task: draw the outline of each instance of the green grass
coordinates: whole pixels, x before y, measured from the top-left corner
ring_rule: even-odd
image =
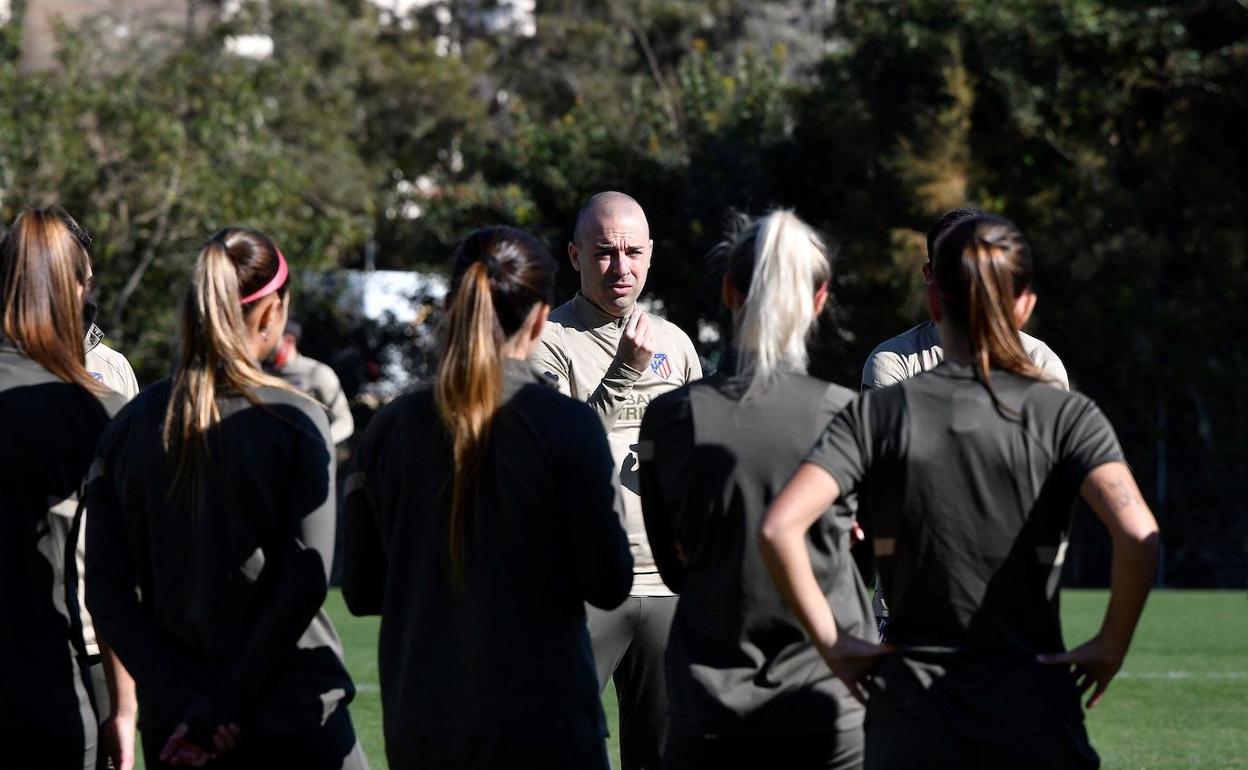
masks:
[[[1151,596],[1124,667],[1098,706],[1086,714],[1090,733],[1106,768],[1242,768],[1248,760],[1248,602],[1242,591],[1159,591]],[[1070,647],[1087,639],[1099,626],[1108,593],[1101,591],[1065,591],[1062,598],[1065,640]]]
[[[1090,734],[1107,770],[1146,768],[1242,768],[1248,756],[1248,602],[1243,591],[1161,591],[1153,593],[1123,670],[1098,706],[1087,716]],[[360,690],[351,708],[356,729],[374,770],[386,769],[376,659],[377,618],[356,619],[347,612],[338,593],[334,592],[326,605],[344,642],[348,666]],[[1065,638],[1070,647],[1091,636],[1099,625],[1108,595],[1105,591],[1066,590],[1062,595]],[[613,689],[608,691],[603,703],[612,732],[609,753],[618,768],[618,746],[615,739],[616,707]]]

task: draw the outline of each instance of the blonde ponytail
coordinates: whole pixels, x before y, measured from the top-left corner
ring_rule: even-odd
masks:
[[[730,249],[729,277],[739,290],[745,289],[746,298],[739,312],[735,339],[740,375],[749,379],[744,397],[748,398],[770,383],[778,371],[805,372],[808,363],[807,342],[816,320],[814,299],[819,287],[829,280],[831,270],[826,248],[818,234],[788,210],[777,210],[749,225]]]

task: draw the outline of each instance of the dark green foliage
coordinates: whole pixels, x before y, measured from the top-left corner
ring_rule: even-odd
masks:
[[[404,25],[385,20],[367,1],[276,0],[170,45],[110,49],[91,25],[66,34],[60,69],[35,75],[17,72],[15,26],[0,30],[0,208],[7,222],[24,203],[59,200],[97,232],[96,263],[109,330],[149,380],[168,366],[175,301],[197,246],[222,224],[254,224],[271,233],[299,266],[360,265],[367,249],[380,267],[444,270],[457,241],[472,227],[504,221],[530,229],[563,254],[576,211],[589,194],[608,187],[632,193],[647,209],[656,246],[650,289],[673,319],[691,331],[699,319],[718,322],[716,271],[703,260],[731,213],[789,206],[829,235],[838,252],[833,311],[816,345],[815,373],[852,386],[873,345],[924,318],[922,230],[942,210],[969,202],[1015,218],[1034,244],[1041,302],[1033,330],[1063,358],[1077,387],[1096,398],[1118,429],[1132,464],[1163,525],[1167,583],[1243,585],[1246,579],[1248,468],[1248,347],[1239,340],[1248,318],[1248,9],[1222,0],[1115,2],[1108,0],[845,0],[841,2],[713,0],[540,1],[535,35],[493,34],[472,22],[471,8],[498,5],[485,0],[428,5]],[[275,38],[275,57],[258,63],[222,54],[222,37],[258,26]],[[1106,562],[1091,525],[1070,571],[1077,580],[1103,579]],[[561,278],[565,296],[576,286],[570,269]]]

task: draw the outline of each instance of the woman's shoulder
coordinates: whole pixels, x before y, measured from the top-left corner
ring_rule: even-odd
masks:
[[[324,415],[324,407],[317,402],[312,397],[292,388],[275,386],[263,386],[255,389],[254,393],[261,403],[272,406],[280,405],[292,407],[310,416],[318,414]]]
[[[655,426],[684,420],[692,419],[692,400],[699,394],[707,394],[717,397],[723,396],[718,385],[722,384],[722,376],[715,374],[681,386],[654,397],[647,407],[643,421],[643,427],[653,428]]]
[[[838,411],[859,395],[859,391],[834,383],[812,377],[808,375],[800,375],[803,379],[803,385],[812,392],[821,393],[824,405],[835,407]]]
[[[1050,379],[1040,379],[1010,374],[1009,377],[1015,381],[1022,392],[1022,398],[1026,403],[1043,409],[1064,410],[1073,408],[1079,410],[1095,405],[1094,401],[1084,393],[1068,389]]]
[[[119,401],[124,401],[104,431],[100,443],[101,449],[113,447],[121,437],[125,437],[125,444],[129,445],[133,439],[141,437],[158,437],[166,414],[170,393],[171,384],[169,379],[165,378],[150,385],[142,390],[132,399],[125,401],[121,395],[111,394]]]
[[[517,389],[511,400],[512,405],[539,418],[545,423],[557,425],[559,420],[584,420],[587,416],[598,419],[592,409],[586,404],[562,393],[549,382],[542,380],[525,384]]]
[[[171,390],[171,379],[166,377],[142,389],[122,407],[113,421],[138,419],[144,415],[158,413],[163,417],[169,401]]]
[[[526,441],[535,438],[546,448],[601,439],[605,442],[606,431],[598,414],[587,404],[563,394],[558,389],[544,381],[534,381],[520,386],[500,409],[495,417],[513,426],[523,426],[520,433],[530,438],[520,439],[514,431],[506,431],[512,440]]]
[[[230,415],[240,413],[257,415],[252,419],[271,419],[276,417],[277,421],[295,431],[310,434],[317,434],[331,445],[328,417],[324,406],[311,397],[291,388],[265,385],[254,389],[252,393],[253,398],[246,398],[236,393],[217,399],[224,423],[228,421]],[[254,411],[249,408],[257,405],[265,408]]]
[[[826,416],[837,413],[846,406],[857,396],[858,392],[847,387],[801,372],[781,372],[776,375],[775,385],[764,394],[775,402],[779,402],[808,405]]]
[[[383,424],[418,419],[424,419],[437,414],[437,408],[433,383],[420,383],[409,388],[391,400],[378,410],[372,419]]]
[[[1047,426],[1051,427],[1062,433],[1079,428],[1079,426],[1090,427],[1108,426],[1107,418],[1094,400],[1084,393],[1065,389],[1047,381],[1036,381],[1026,391],[1024,402],[1025,410],[1034,426],[1040,428]]]
[[[367,422],[367,426],[361,437],[361,445],[368,443],[375,443],[393,432],[405,433],[407,428],[412,428],[426,424],[438,416],[431,383],[421,383],[409,388],[380,407]]]

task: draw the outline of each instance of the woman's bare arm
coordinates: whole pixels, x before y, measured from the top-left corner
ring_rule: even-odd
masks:
[[[806,532],[839,497],[840,491],[835,479],[819,466],[805,462],[800,467],[768,509],[759,532],[758,540],[763,559],[782,596],[813,640],[822,647],[830,647],[836,643],[838,636],[834,615],[815,578],[806,544]]]
[[[806,544],[806,532],[840,496],[840,490],[835,478],[816,464],[804,463],[769,507],[758,536],[762,557],[783,598],[793,611],[835,674],[842,680],[857,699],[866,702],[866,690],[863,681],[874,666],[877,658],[892,651],[889,645],[879,645],[838,633],[834,614],[815,577]]]
[[[1109,462],[1092,469],[1082,484],[1081,494],[1108,529],[1113,546],[1110,597],[1101,629],[1093,639],[1063,654],[1040,656],[1043,663],[1070,664],[1079,677],[1078,686],[1082,692],[1095,685],[1087,704],[1090,709],[1098,702],[1122,664],[1155,576],[1158,554],[1158,526],[1153,514],[1143,499],[1129,469],[1122,462]]]

